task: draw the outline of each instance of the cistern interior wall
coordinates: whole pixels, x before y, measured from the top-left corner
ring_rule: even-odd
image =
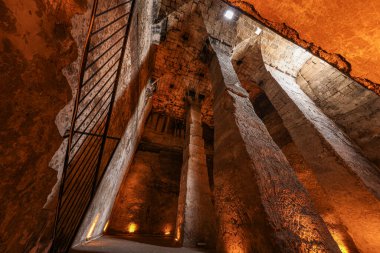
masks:
[[[307,1],[302,5],[290,0],[284,2],[247,0],[243,1],[200,0],[146,0],[136,2],[110,125],[109,135],[121,137],[114,153],[108,145],[104,151],[111,160],[76,234],[73,247],[84,244],[101,236],[151,236],[171,241],[175,247],[200,247],[219,252],[377,252],[380,246],[380,80],[377,20],[379,4],[376,0],[365,4],[350,0],[340,4],[326,0]],[[0,167],[3,175],[0,184],[0,251],[5,252],[47,252],[51,243],[60,182],[81,62],[93,4],[91,0],[35,1],[0,0],[0,64],[1,68],[0,117]],[[107,9],[120,0],[99,1],[99,8]],[[233,13],[231,18],[225,16],[227,10]],[[105,33],[114,33],[111,26]]]

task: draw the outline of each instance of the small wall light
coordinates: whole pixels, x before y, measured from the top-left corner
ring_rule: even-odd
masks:
[[[134,223],[130,223],[128,227],[128,232],[130,233],[134,233],[137,229],[137,225]]]
[[[255,31],[256,36],[257,35],[260,35],[262,33],[262,29],[259,27],[257,27]]]
[[[109,224],[109,220],[108,220],[105,225],[103,229],[103,232],[106,232]]]
[[[99,218],[99,213],[98,213],[92,223],[88,231],[86,238],[86,240],[90,240],[93,234],[94,230]]]
[[[234,12],[231,10],[226,10],[224,14],[224,17],[227,19],[231,20],[234,16]]]
[[[163,234],[167,236],[171,234],[172,226],[169,224],[168,224],[164,227],[163,231],[165,233]]]

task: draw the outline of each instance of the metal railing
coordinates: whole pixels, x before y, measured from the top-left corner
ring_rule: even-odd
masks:
[[[67,252],[71,245],[86,211],[95,193],[100,180],[105,171],[108,162],[105,158],[105,153],[115,149],[120,139],[116,137],[109,137],[108,134],[113,106],[120,77],[135,4],[136,0],[94,0],[90,23],[86,39],[79,78],[79,83],[77,91],[69,135],[67,139],[67,147],[59,192],[52,247],[49,252]],[[107,154],[109,158],[113,155]]]

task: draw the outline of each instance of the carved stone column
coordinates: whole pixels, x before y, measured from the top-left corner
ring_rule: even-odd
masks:
[[[183,156],[183,164],[181,178],[179,202],[177,218],[176,240],[182,240],[185,247],[196,247],[201,246],[211,248],[215,246],[215,216],[208,176],[208,172],[206,162],[206,156],[202,131],[201,108],[199,99],[194,94],[189,99],[189,106],[187,114],[186,139]]]
[[[215,133],[214,152],[214,189],[218,231],[217,252],[339,252],[339,248],[334,241],[323,221],[312,206],[309,195],[297,179],[295,174],[282,152],[273,141],[263,123],[255,113],[246,91],[242,88],[231,63],[228,48],[214,40],[211,44],[215,54],[210,64],[210,72],[214,96],[214,129]]]

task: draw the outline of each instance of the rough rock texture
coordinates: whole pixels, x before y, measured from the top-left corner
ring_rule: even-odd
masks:
[[[215,248],[215,218],[214,207],[212,203],[212,195],[209,182],[208,170],[206,160],[205,144],[203,139],[201,115],[201,108],[200,101],[196,98],[188,98],[191,99],[187,114],[186,141],[183,154],[183,162],[181,176],[180,195],[178,201],[178,211],[176,229],[176,240],[181,240],[184,247],[197,247],[199,243],[205,244],[206,248]]]
[[[312,100],[304,94],[296,82],[296,77],[293,73],[297,73],[296,69],[287,71],[268,56],[267,47],[261,46],[259,42],[253,41],[253,47],[247,46],[244,61],[238,66],[235,58],[234,62],[237,69],[244,73],[253,72],[252,79],[247,79],[245,74],[242,78],[261,85],[269,99],[281,117],[295,144],[312,169],[321,186],[328,195],[330,203],[337,211],[343,224],[347,227],[351,236],[360,250],[372,252],[377,246],[376,233],[378,233],[378,209],[379,202],[373,193],[378,194],[379,186],[379,171],[360,153],[358,149],[337,126],[334,122],[324,115],[322,111],[316,107]],[[269,62],[265,66],[271,73],[260,72],[260,74],[255,74],[256,71],[261,70],[265,60]],[[361,215],[363,209],[371,213],[370,217]],[[366,232],[360,231],[360,227],[366,227]],[[359,210],[351,207],[360,206]],[[245,47],[237,47],[241,51]],[[248,68],[243,68],[246,63]],[[253,61],[254,65],[248,65]],[[350,184],[350,188],[345,187]],[[268,66],[270,63],[273,67]]]
[[[286,110],[282,107],[289,102],[295,104],[299,113],[316,128],[318,133],[323,136],[324,140],[332,147],[333,153],[337,153],[340,158],[356,173],[360,176],[365,184],[374,192],[378,192],[379,177],[375,176],[379,173],[375,166],[368,161],[361,153],[360,151],[335,124],[334,122],[324,115],[322,111],[318,109],[310,98],[301,90],[296,82],[296,76],[299,71],[304,65],[308,58],[302,55],[302,49],[293,49],[289,42],[278,41],[274,47],[268,46],[268,35],[261,38],[252,39],[248,39],[239,44],[234,51],[233,61],[241,79],[248,83],[261,85],[274,106],[279,110],[281,109],[294,125],[294,120],[290,119],[296,112]],[[277,58],[273,56],[276,52],[281,53],[282,58]],[[263,68],[269,69],[270,73],[266,72]],[[277,104],[272,100],[276,98]],[[245,60],[241,60],[243,54]],[[337,105],[342,102],[336,101]],[[285,123],[284,117],[281,115]]]
[[[267,81],[262,87],[280,115],[285,125],[297,146],[314,171],[319,181],[331,198],[331,205],[338,209],[342,220],[349,230],[355,242],[359,249],[370,252],[379,247],[376,237],[379,232],[380,220],[380,201],[375,197],[379,195],[379,171],[357,151],[357,149],[332,121],[327,118],[303,92],[295,83],[295,79],[275,70],[271,69],[271,73],[277,80]],[[361,215],[363,210],[372,214],[371,217]],[[366,227],[366,232],[362,232],[362,227]],[[350,208],[353,206],[361,208]],[[349,189],[345,185],[350,185]]]
[[[347,246],[350,236],[361,251],[376,251],[379,247],[379,202],[364,186],[362,181],[378,193],[378,172],[365,157],[379,165],[379,97],[303,49],[293,44],[236,10],[233,20],[226,20],[223,15],[228,5],[218,0],[137,0],[138,13],[133,20],[132,31],[126,53],[109,134],[122,138],[96,197],[87,214],[77,238],[76,243],[102,235],[110,216],[117,193],[132,161],[144,128],[144,122],[153,103],[153,116],[147,121],[157,122],[156,128],[164,131],[173,127],[177,138],[169,138],[146,130],[140,144],[140,153],[144,152],[152,161],[136,156],[144,165],[160,160],[159,151],[166,158],[165,144],[181,153],[184,140],[185,93],[189,91],[200,93],[206,98],[202,107],[202,124],[213,125],[213,95],[208,64],[210,56],[205,45],[208,35],[223,44],[234,46],[241,52],[234,61],[242,86],[247,89],[250,99],[260,99],[262,92],[259,85],[265,88],[285,124],[285,129],[273,115],[266,119],[277,127],[267,129],[272,137],[282,149],[300,180],[309,191],[318,211],[338,244],[343,240]],[[3,173],[0,185],[0,252],[38,252],[46,250],[50,241],[55,205],[52,189],[61,175],[50,168],[60,171],[66,144],[61,138],[69,127],[72,107],[71,97],[75,94],[79,67],[92,1],[80,0],[53,1],[49,0],[0,0],[0,78],[2,82],[0,96],[0,166]],[[309,206],[309,199],[296,181],[283,156],[271,140],[264,127],[254,114],[243,89],[234,86],[229,90],[217,95],[219,100],[214,107],[218,109],[217,152],[215,178],[209,177],[209,184],[217,191],[219,203],[234,203],[230,206],[219,206],[219,210],[232,210],[232,218],[220,216],[228,222],[219,224],[222,229],[232,228],[219,232],[229,250],[271,250],[271,238],[280,232],[272,228],[278,223],[292,228],[288,231],[307,231],[294,245],[280,245],[279,248],[307,245],[299,251],[314,250],[310,238],[320,236],[311,232],[313,226],[297,227],[287,209],[282,214],[281,204],[265,202],[280,189],[297,190],[301,197],[294,201],[296,212],[303,205]],[[378,81],[377,59],[379,54],[371,45],[378,42],[377,32],[372,29],[375,13],[364,19],[363,14],[378,4],[369,1],[363,10],[355,7],[361,1],[345,1],[353,6],[354,14],[341,3],[342,11],[338,13],[334,1],[317,0],[304,2],[307,12],[299,13],[300,5],[293,0],[278,3],[274,11],[271,6],[272,0],[264,4],[257,0],[229,1],[254,15],[264,23],[352,76],[358,76],[357,81],[378,92],[377,86],[364,78]],[[139,222],[147,233],[161,234],[164,222],[174,228],[175,202],[171,195],[169,209],[163,220],[147,215],[149,221]],[[209,175],[213,173],[212,135],[213,131],[204,126],[206,163]],[[287,168],[263,183],[260,176],[268,176],[256,168],[282,168]],[[261,42],[259,59],[249,57],[253,50],[252,41]],[[321,26],[312,25],[308,18],[296,19],[291,17],[312,14]],[[336,33],[334,41],[325,39],[336,27],[337,20],[343,29]],[[101,0],[101,8],[109,8],[116,0]],[[277,197],[285,196],[282,204],[297,196],[280,192]],[[359,28],[354,31],[347,29],[354,23],[345,21],[355,19]],[[160,188],[162,181],[154,181],[151,176],[149,185]],[[289,187],[281,185],[273,190],[271,186],[283,183],[283,178],[289,180]],[[145,205],[164,207],[150,198]],[[112,154],[113,146],[106,144],[106,155]],[[310,222],[308,214],[301,217],[301,223]],[[289,18],[292,23],[282,24],[281,17]],[[257,12],[245,3],[254,2]],[[266,65],[277,80],[268,75]],[[313,221],[321,222],[312,211]],[[255,32],[259,26],[263,31],[260,35]],[[277,16],[278,10],[285,10],[282,16]],[[280,218],[273,222],[271,213]],[[318,4],[327,5],[322,8],[315,8]],[[344,52],[340,51],[346,44],[348,49]],[[62,142],[54,158],[50,159]],[[242,113],[232,114],[238,108]],[[245,205],[258,209],[245,209]],[[239,229],[244,232],[233,235]],[[325,7],[333,12],[327,14]],[[120,215],[123,210],[115,208]],[[327,238],[326,230],[321,236]],[[269,159],[267,154],[276,156]]]
[[[258,0],[226,0],[224,1],[240,9],[293,42],[325,60],[369,89],[373,90],[380,95],[380,67],[378,63],[380,59],[380,52],[377,45],[380,41],[380,34],[377,29],[377,19],[373,17],[379,14],[373,11],[380,9],[380,2],[374,0],[367,2],[361,2],[352,0],[341,3],[327,0],[307,1],[303,1],[302,4],[294,0],[281,1],[280,5],[277,1],[272,0],[263,2]]]
[[[329,197],[319,183],[311,168],[301,154],[291,138],[280,117],[271,103],[264,93],[262,91],[257,97],[253,99],[253,104],[255,111],[263,121],[273,139],[280,148],[296,173],[299,180],[311,195],[314,206],[326,224],[331,234],[342,252],[358,253],[359,252],[354,242],[349,233],[347,227],[343,224],[337,211],[330,203]]]
[[[380,198],[380,173],[375,166],[371,163],[362,155],[358,149],[336,125],[320,111],[310,99],[306,96],[295,82],[294,78],[268,67],[268,68],[274,79],[266,81],[262,86],[267,95],[282,117],[286,125],[294,139],[305,138],[305,144],[310,142],[311,136],[319,136],[316,138],[321,138],[324,148],[320,151],[330,147],[332,156],[336,156],[351,171],[356,173],[361,179],[366,186],[370,189]],[[306,127],[302,125],[310,125],[310,133],[302,135],[302,131],[293,131],[289,129],[297,129],[306,131]],[[313,153],[316,153],[315,148]]]
[[[109,135],[117,136],[121,136],[120,142],[111,161],[102,181],[83,221],[74,243],[75,245],[97,236],[103,234],[103,229],[109,219],[115,199],[124,175],[127,171],[139,142],[143,129],[143,125],[149,113],[151,106],[151,98],[153,89],[150,85],[151,62],[151,23],[142,22],[141,20],[152,20],[152,1],[145,1],[137,3],[132,23],[131,33],[129,39],[127,53],[131,56],[123,66],[127,70],[121,85],[125,88],[123,92],[120,91],[119,98],[116,104],[113,112]],[[94,227],[89,235],[92,223]]]
[[[160,19],[162,19],[166,17],[183,6],[185,4],[189,2],[191,2],[191,0],[158,0],[158,14],[157,18]]]
[[[116,71],[120,67],[119,63],[126,57],[125,63],[132,55],[125,53],[121,48],[124,42],[125,29],[117,29],[125,24],[129,18],[125,13],[129,12],[132,4],[127,4],[115,9],[110,9],[114,6],[119,4],[121,0],[99,1],[95,13],[101,13],[106,10],[112,10],[94,18],[93,27],[89,27],[89,16],[86,21],[76,19],[72,20],[76,26],[72,33],[78,45],[84,46],[87,41],[86,36],[88,32],[92,32],[90,39],[90,49],[86,58],[87,69],[84,73],[84,80],[82,88],[78,89],[79,73],[82,66],[82,57],[63,70],[72,88],[74,99],[78,95],[82,101],[78,107],[78,116],[75,125],[77,131],[92,133],[100,136],[104,133],[105,120],[112,99],[112,91],[116,84]],[[72,153],[78,154],[71,158],[71,166],[65,174],[65,182],[59,219],[64,223],[71,223],[65,232],[73,237],[90,200],[95,182],[99,180],[113,151],[118,143],[116,139],[107,139],[102,157],[101,166],[97,169],[98,152],[102,149],[102,138],[76,133],[73,137],[74,147]],[[58,180],[49,197],[50,200],[56,200],[63,170],[63,164],[68,139],[65,139],[50,163],[52,167],[58,171]],[[70,101],[57,117],[56,121],[60,132],[68,136],[73,110],[74,101]],[[62,226],[58,226],[56,242],[60,243],[65,240],[59,238],[62,233]],[[121,72],[122,77],[128,73],[124,67]],[[121,15],[111,25],[107,25],[110,21]],[[79,54],[83,57],[83,48]],[[120,137],[122,132],[114,136]],[[65,214],[69,209],[69,215]],[[87,32],[89,28],[93,30]],[[112,36],[116,29],[117,32]]]
[[[204,95],[206,99],[204,103],[207,105],[203,107],[202,116],[203,120],[211,125],[212,123],[212,111],[210,110],[212,106],[212,96],[209,95],[211,87],[208,76],[207,68],[207,64],[201,60],[203,47],[207,37],[207,33],[203,23],[200,9],[198,5],[192,1],[190,1],[168,16],[165,38],[157,47],[154,66],[153,76],[157,80],[157,90],[156,94],[153,98],[153,109],[158,112],[164,112],[177,118],[185,118],[185,106],[184,99],[187,90],[192,89]]]
[[[297,76],[297,82],[301,88],[325,114],[341,127],[345,132],[361,149],[364,155],[373,162],[380,168],[380,154],[379,150],[380,144],[380,96],[366,89],[328,64],[313,57],[301,68]]]
[[[333,252],[339,252],[338,248],[327,229],[325,224],[313,208],[309,196],[297,179],[292,169],[281,151],[273,141],[262,122],[257,116],[248,98],[248,93],[241,87],[228,55],[222,48],[223,46],[212,43],[216,55],[211,62],[210,71],[213,83],[215,100],[214,108],[215,126],[214,175],[215,187],[214,191],[218,226],[218,242],[217,249],[221,252],[232,252],[236,251],[251,252],[255,251],[266,252],[308,252],[312,251]]]
[[[230,45],[235,44],[236,36],[236,22],[227,20],[223,16],[224,12],[228,7],[228,5],[218,0],[196,1],[198,0],[178,0],[174,1],[168,0],[162,0],[160,3],[160,13],[158,16],[156,26],[157,31],[153,31],[155,38],[157,35],[157,52],[155,58],[155,65],[153,73],[153,77],[157,80],[157,93],[153,100],[153,110],[172,115],[177,118],[185,118],[185,105],[184,98],[187,90],[192,89],[206,97],[202,107],[202,121],[211,126],[213,124],[212,115],[212,101],[213,97],[210,93],[211,89],[211,85],[207,68],[207,55],[205,55],[204,47],[208,35],[215,37],[224,42]]]
[[[142,133],[143,125],[148,115],[148,113],[151,107],[151,100],[146,101],[145,91],[140,96],[139,102],[135,112],[129,120],[123,135],[112,159],[109,164],[109,168],[106,172],[98,188],[95,196],[88,210],[76,237],[74,244],[75,246],[86,241],[104,234],[104,229],[109,219],[116,196],[120,188],[124,174],[127,172],[135,152]]]
[[[182,155],[183,137],[179,136],[174,124],[170,124],[167,128],[165,123],[174,119],[155,113],[151,113],[146,122],[144,131],[137,151],[134,155],[133,161],[124,179],[114,205],[110,219],[108,233],[128,234],[131,224],[135,224],[136,228],[135,234],[145,234],[167,236],[173,236],[175,228],[177,211],[177,204],[179,192],[179,181],[182,162]]]
[[[360,252],[353,239],[349,229],[345,226],[340,217],[339,213],[330,202],[329,196],[319,183],[311,168],[301,154],[295,144],[292,142],[281,148],[291,165],[294,169],[299,180],[311,195],[315,207],[327,226],[329,231],[342,252],[347,252],[356,253]]]
[[[55,206],[50,206],[48,210],[43,208],[47,197],[56,182],[57,173],[48,166],[50,160],[62,140],[54,122],[56,116],[59,111],[71,98],[70,88],[61,70],[77,58],[77,46],[70,33],[72,26],[71,20],[75,15],[82,16],[88,8],[87,1],[51,1],[39,0],[33,1],[1,0],[0,5],[0,64],[1,68],[0,115],[0,137],[1,141],[0,150],[0,164],[2,175],[0,186],[0,252],[33,252],[45,250],[51,238],[52,224],[54,217]]]
[[[162,235],[173,235],[175,226],[177,211],[177,203],[179,191],[179,184],[180,170],[182,161],[181,157],[181,153],[164,151],[159,152],[145,151],[138,150],[134,157],[134,160],[122,184],[110,220],[108,233],[116,233],[121,234],[128,233],[131,224],[136,224],[136,230],[134,233],[141,234]]]

